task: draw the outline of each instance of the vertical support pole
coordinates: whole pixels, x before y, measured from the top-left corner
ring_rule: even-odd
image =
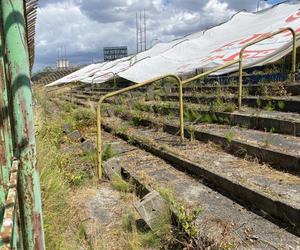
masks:
[[[116,78],[116,74],[114,74],[113,78],[114,84],[114,88],[117,88]]]
[[[240,54],[239,63],[239,85],[238,102],[238,109],[240,110],[242,106],[242,95],[243,79],[243,52],[245,51],[241,50]]]
[[[101,180],[102,178],[102,134],[101,113],[101,109],[102,99],[100,99],[100,100],[97,107],[97,156],[98,160],[97,169],[97,174],[98,180]]]
[[[38,173],[36,169],[36,151],[33,110],[32,105],[32,93],[30,79],[29,58],[26,38],[24,10],[24,0],[1,0],[5,42],[5,46],[7,57],[9,78],[11,83],[11,90],[10,97],[12,100],[14,141],[15,141],[14,149],[15,157],[20,160],[20,169],[18,177],[19,185],[19,200],[23,238],[23,243],[24,249],[45,249],[44,241],[42,215],[40,186]]]
[[[295,82],[296,80],[296,66],[297,54],[296,37],[296,32],[292,29],[290,29],[291,33],[292,33],[293,41],[292,45],[293,49],[292,56],[292,81]]]
[[[179,90],[179,105],[180,109],[179,113],[180,117],[180,130],[181,142],[185,141],[184,140],[184,115],[183,98],[183,84],[181,80],[179,79],[178,78]]]
[[[13,155],[12,150],[12,137],[10,123],[9,113],[8,106],[9,108],[8,93],[8,89],[6,75],[6,70],[4,56],[4,52],[3,29],[4,28],[0,27],[0,153],[1,181],[2,185],[0,187],[0,206],[4,205],[5,201],[5,191],[4,186],[7,186],[9,183],[9,173],[11,169]],[[3,211],[0,212],[1,217],[2,219]]]

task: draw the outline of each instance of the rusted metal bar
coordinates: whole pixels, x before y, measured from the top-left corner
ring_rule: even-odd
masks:
[[[23,244],[24,249],[45,249],[42,217],[41,196],[39,180],[39,176],[36,169],[36,149],[34,125],[34,120],[32,104],[32,93],[30,79],[30,67],[27,43],[26,30],[26,24],[24,14],[24,1],[20,0],[1,0],[3,26],[3,30],[5,41],[5,46],[8,70],[11,91],[10,96],[13,107],[13,118],[14,146],[14,155],[20,162],[20,170],[18,176],[19,185],[18,186],[18,195],[21,217]]]
[[[296,42],[296,33],[293,28],[288,27],[286,28],[280,29],[280,30],[269,34],[257,39],[252,42],[249,43],[242,47],[240,51],[239,64],[239,84],[238,103],[238,108],[241,109],[242,103],[242,98],[243,78],[243,57],[244,53],[247,48],[260,42],[268,39],[273,37],[274,36],[285,32],[290,31],[292,35],[292,46],[293,50],[292,59],[292,68],[291,72],[292,76],[292,81],[294,82],[295,81],[296,67],[296,55],[297,51]]]
[[[3,207],[7,193],[5,189],[9,182],[9,173],[11,166],[13,156],[12,149],[12,137],[10,124],[9,111],[8,88],[7,84],[5,63],[4,56],[4,50],[3,31],[0,25],[0,166],[1,174],[0,197],[0,207]],[[0,217],[0,221],[2,221],[3,211],[1,208]]]
[[[16,225],[16,221],[15,221],[17,218],[16,214],[17,194],[17,176],[19,168],[19,161],[14,161],[12,165],[9,186],[8,194],[6,199],[4,215],[0,233],[0,248],[3,249],[12,249],[14,244],[13,241],[14,241],[14,237],[18,237],[14,233],[14,226]],[[17,244],[16,241],[15,244]]]

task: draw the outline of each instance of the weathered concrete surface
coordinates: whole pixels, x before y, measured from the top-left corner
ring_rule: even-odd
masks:
[[[152,191],[142,198],[142,199],[135,203],[135,207],[141,216],[151,229],[155,229],[156,228],[159,222],[166,214],[170,213],[170,209],[168,204],[166,200],[163,199],[157,191]]]
[[[103,182],[98,185],[96,183],[92,186],[80,189],[75,192],[70,203],[77,209],[80,216],[80,220],[85,234],[84,236],[91,246],[91,249],[108,249],[117,250],[126,248],[127,241],[122,234],[122,219],[124,214],[128,213],[128,211],[135,211],[133,204],[137,200],[132,196],[125,198],[117,191],[113,189],[109,182]]]
[[[241,156],[249,155],[257,158],[261,161],[270,163],[274,167],[286,170],[284,171],[296,172],[300,173],[300,138],[292,136],[268,133],[264,132],[236,127],[231,127],[226,125],[210,124],[197,124],[193,126],[194,128],[194,136],[197,140],[206,142],[210,141],[221,145],[232,153]],[[178,134],[179,128],[178,119],[170,118],[167,120],[157,117],[150,113],[143,112],[143,123],[147,124],[151,124],[157,127],[163,127],[163,130],[171,134]],[[124,119],[129,120],[135,115],[128,112],[119,115]],[[190,138],[190,132],[186,123],[185,136]]]
[[[171,165],[160,159],[142,150],[136,150],[123,155],[113,158],[112,161],[117,161],[122,163],[122,167],[125,169],[142,183],[155,187],[159,186],[163,188],[174,190],[177,198],[186,202],[191,209],[199,206],[204,209],[197,220],[198,227],[200,231],[200,236],[208,240],[223,241],[224,244],[232,244],[239,249],[273,249],[274,247],[280,249],[295,249],[300,246],[299,238],[289,233],[265,219],[249,211],[243,207],[206,186],[203,182],[195,179],[177,170]]]
[[[113,177],[116,174],[120,176],[121,174],[121,165],[120,161],[115,161],[113,158],[108,160],[103,163],[103,168],[105,176],[107,176],[111,181]]]
[[[273,132],[292,135],[296,136],[300,136],[300,114],[277,111],[258,110],[258,109],[247,107],[242,107],[242,110],[237,110],[231,113],[227,112],[217,111],[212,112],[209,105],[186,103],[184,104],[185,110],[191,110],[195,111],[199,114],[204,115],[213,115],[219,120],[215,123],[225,124],[236,125],[247,128],[265,131],[269,131],[273,130]],[[144,103],[150,110],[154,110],[155,112],[163,115],[171,113],[178,114],[179,107],[178,102],[163,102],[152,101]]]
[[[198,142],[192,143],[178,144],[179,138],[156,130],[145,130],[138,128],[128,128],[127,133],[131,139],[136,138],[140,145],[145,147],[161,157],[170,161],[199,176],[203,176],[231,196],[236,196],[238,199],[253,203],[253,205],[271,214],[284,220],[288,218],[287,222],[299,223],[300,197],[297,193],[300,193],[300,178],[292,175],[283,173],[254,162],[240,159],[222,151],[212,145],[206,144],[202,144]],[[160,169],[155,172],[153,176],[162,181],[175,178],[177,176],[170,176],[166,169]],[[122,120],[115,118],[108,121],[111,126],[118,123],[121,124]],[[151,138],[153,138],[155,143],[152,151]]]
[[[76,142],[79,142],[81,140],[82,136],[79,130],[76,130],[72,131],[72,132],[68,134],[68,137],[72,140]]]
[[[91,140],[84,140],[86,141],[82,142],[80,146],[81,148],[84,152],[88,152],[95,151],[96,149],[96,148],[94,144]]]

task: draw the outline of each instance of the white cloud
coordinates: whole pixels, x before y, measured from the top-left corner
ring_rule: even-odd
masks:
[[[136,0],[47,0],[43,0],[38,12],[36,47],[36,69],[49,65],[54,65],[57,55],[57,51],[59,47],[66,46],[69,59],[74,64],[91,62],[92,57],[102,58],[102,48],[105,46],[114,46],[123,45],[128,46],[130,53],[135,52],[136,44],[135,16],[136,12],[145,8],[147,11],[148,45],[154,39],[165,41],[197,31],[199,31],[228,20],[236,11],[246,8],[249,10],[254,11],[256,7],[256,1],[250,0],[208,0]]]

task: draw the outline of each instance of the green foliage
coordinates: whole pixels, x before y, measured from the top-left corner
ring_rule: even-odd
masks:
[[[115,173],[114,173],[112,177],[111,183],[113,188],[118,191],[125,193],[132,192],[133,190],[133,186],[129,183],[124,180],[119,174]]]
[[[217,98],[216,100],[210,103],[210,110],[211,112],[222,111],[224,108],[224,103],[221,98]]]
[[[115,154],[114,154],[111,144],[107,145],[103,152],[102,156],[102,160],[105,161],[106,161],[111,158],[114,157]]]
[[[225,107],[224,111],[227,112],[231,113],[235,111],[236,109],[236,105],[233,103],[227,103],[225,106]]]
[[[145,247],[155,248],[159,248],[161,245],[161,238],[159,238],[164,236],[162,235],[161,235],[154,229],[150,231],[142,233],[138,231],[135,217],[132,211],[125,211],[122,217],[122,223],[121,227],[124,234],[125,235],[123,235],[127,242],[126,247],[126,249],[137,250],[138,250]],[[166,233],[170,233],[170,230],[169,232]]]
[[[274,110],[274,106],[272,102],[273,101],[268,101],[267,105],[263,108],[268,111],[273,111]]]
[[[186,110],[184,112],[184,118],[186,122],[194,122],[198,120],[201,120],[201,114],[199,114],[196,110],[190,109]]]
[[[200,208],[196,208],[191,211],[190,212],[186,205],[182,202],[178,202],[176,199],[174,192],[171,190],[159,187],[157,189],[160,194],[165,200],[169,202],[170,206],[174,208],[176,212],[178,218],[178,222],[182,227],[184,231],[185,232],[186,232],[191,239],[197,236],[197,229],[195,225],[195,220],[203,210]]]
[[[261,108],[262,106],[262,102],[260,98],[257,98],[256,100],[256,104],[258,108]]]
[[[201,122],[204,123],[213,123],[213,120],[210,114],[204,114],[201,118]]]
[[[134,126],[138,126],[142,125],[143,121],[143,117],[142,117],[138,115],[137,116],[133,116],[129,122],[130,125]]]
[[[267,135],[263,141],[263,143],[262,147],[266,148],[270,147],[270,146],[272,142],[272,135],[274,132],[276,130],[272,127]]]
[[[225,136],[228,143],[231,144],[234,138],[234,134],[232,130],[229,130],[226,134]]]
[[[79,224],[78,235],[79,239],[84,239],[86,235],[86,229],[83,223],[81,223]]]
[[[120,126],[118,126],[118,127],[115,131],[114,133],[118,135],[118,134],[122,134],[126,132],[128,130],[129,126],[129,124],[128,123],[124,123]]]
[[[190,126],[189,133],[190,131],[190,139],[192,143],[195,139],[195,127],[194,126]]]
[[[144,103],[140,101],[136,101],[134,104],[134,108],[141,111],[147,112],[151,111],[149,109],[149,106]]]
[[[280,110],[284,110],[285,108],[285,102],[283,101],[278,101],[278,104],[277,104]]]

